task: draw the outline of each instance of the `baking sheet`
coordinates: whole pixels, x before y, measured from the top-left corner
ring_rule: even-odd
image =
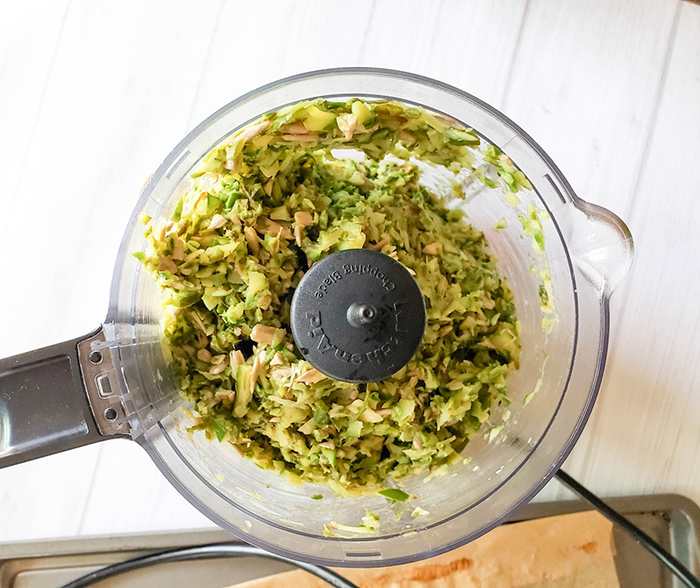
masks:
[[[0,588],[56,588],[86,573],[104,566],[155,551],[202,544],[231,542],[231,537],[221,530],[195,530],[172,533],[159,533],[0,544]],[[689,500],[676,494],[609,499],[608,503],[623,513],[673,553],[697,575],[700,571],[700,508]],[[226,559],[184,562],[151,567],[101,582],[100,588],[151,588],[155,586],[217,588],[292,569],[285,564],[256,558]],[[617,528],[614,533],[616,552],[615,560],[621,588],[676,588],[682,586],[653,557]],[[525,520],[587,510],[585,505],[576,501],[566,502],[529,504],[513,516],[512,521]]]

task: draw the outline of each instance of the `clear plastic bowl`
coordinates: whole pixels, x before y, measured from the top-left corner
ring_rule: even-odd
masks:
[[[633,242],[626,226],[611,212],[578,199],[554,163],[524,131],[491,107],[465,92],[426,78],[395,71],[364,69],[336,69],[304,74],[273,83],[231,102],[194,129],[170,154],[145,187],[124,238],[114,274],[108,318],[103,328],[120,370],[120,386],[133,435],[177,489],[206,516],[244,540],[278,554],[313,563],[337,566],[376,566],[402,564],[438,555],[472,540],[498,525],[515,509],[530,500],[559,468],[581,433],[599,389],[605,363],[609,329],[608,298],[631,264]],[[407,511],[396,521],[396,508],[381,496],[340,498],[322,486],[296,486],[240,457],[229,445],[186,436],[187,416],[181,409],[182,402],[169,377],[160,346],[160,307],[156,285],[131,254],[144,248],[143,227],[136,219],[142,211],[155,218],[170,212],[193,167],[215,144],[262,114],[298,101],[320,97],[336,100],[355,96],[370,100],[392,99],[424,106],[461,122],[507,154],[532,182],[533,191],[519,195],[521,202],[516,207],[506,204],[500,190],[476,189],[467,201],[452,204],[464,207],[471,223],[483,230],[514,292],[522,331],[523,352],[520,369],[509,382],[511,402],[504,428],[491,435],[488,428],[463,453],[472,460],[453,466],[448,474],[425,481],[423,476],[401,480],[400,486],[419,498],[397,506]],[[530,202],[549,212],[552,220],[544,222],[545,256],[538,256],[518,221]],[[358,538],[325,537],[322,528],[332,520],[349,525],[358,525],[367,507],[381,516],[380,531]],[[558,320],[549,334],[544,333],[539,302],[537,267],[550,269]],[[409,516],[415,505],[429,512],[425,516]],[[504,217],[508,228],[497,232],[491,228]],[[495,414],[491,426],[502,424],[503,412]],[[320,492],[322,501],[310,498]]]

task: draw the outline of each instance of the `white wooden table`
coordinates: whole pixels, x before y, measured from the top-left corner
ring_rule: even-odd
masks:
[[[428,75],[463,88],[506,112],[537,139],[563,170],[580,196],[616,211],[630,225],[638,246],[634,270],[614,297],[612,343],[603,390],[587,430],[567,463],[567,471],[604,496],[676,491],[700,502],[700,5],[675,0],[355,0],[351,3],[328,0],[230,1],[142,0],[5,0],[0,7],[0,357],[81,335],[96,327],[106,311],[112,265],[122,232],[145,178],[188,130],[222,104],[264,83],[304,70],[351,65],[390,67]],[[77,535],[195,527],[210,524],[173,490],[136,444],[113,440],[0,471],[0,541]],[[540,495],[551,499],[567,495],[553,483]]]

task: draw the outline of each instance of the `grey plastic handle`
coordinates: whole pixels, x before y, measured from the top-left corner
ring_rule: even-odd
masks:
[[[93,334],[0,360],[0,468],[71,449],[106,439],[93,413],[85,384],[84,371],[81,367],[81,356],[91,354],[90,347],[94,340],[104,341],[101,330]],[[102,364],[102,353],[98,351],[93,359],[99,357]],[[117,411],[110,413],[106,412],[107,416],[120,415]]]

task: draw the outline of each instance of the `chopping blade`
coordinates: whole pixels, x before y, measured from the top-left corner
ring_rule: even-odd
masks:
[[[426,323],[425,303],[419,287],[407,268],[392,258],[378,251],[363,249],[352,249],[331,254],[313,265],[305,274],[295,292],[291,307],[291,328],[297,346],[305,359],[321,372],[337,380],[362,383],[380,381],[401,369],[413,357],[422,339]]]

